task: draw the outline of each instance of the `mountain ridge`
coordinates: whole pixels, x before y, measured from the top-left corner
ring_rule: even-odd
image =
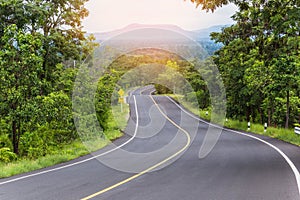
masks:
[[[221,31],[223,27],[227,27],[230,26],[229,24],[225,25],[217,25],[206,28],[191,31],[187,30],[184,29],[179,26],[171,24],[144,24],[134,23],[126,26],[122,28],[106,32],[102,32],[88,33],[89,34],[93,34],[95,37],[97,41],[103,41],[126,32],[132,31],[134,30],[147,28],[158,29],[163,29],[172,31],[177,32],[192,38],[197,41],[202,40],[210,40],[210,38],[209,34],[212,32],[219,32]]]

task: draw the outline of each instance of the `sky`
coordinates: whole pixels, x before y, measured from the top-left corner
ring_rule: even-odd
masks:
[[[237,8],[231,4],[217,9],[214,13],[203,11],[199,8],[196,8],[189,0],[183,1],[185,0],[89,0],[86,6],[90,13],[88,17],[83,20],[84,30],[91,33],[98,32],[104,32],[122,28],[132,23],[149,24],[172,24],[177,25],[187,30],[195,30],[216,25],[229,24],[233,24],[233,20],[229,17],[233,15]]]

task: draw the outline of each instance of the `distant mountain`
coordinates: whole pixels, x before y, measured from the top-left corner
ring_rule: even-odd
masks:
[[[210,28],[201,29],[193,31],[192,31],[194,35],[195,40],[204,40],[202,39],[210,40],[210,33],[215,32],[221,32],[222,28],[230,26],[231,25],[215,25],[217,26],[208,27]]]
[[[108,32],[94,33],[93,33],[96,38],[96,40],[100,42],[121,34],[127,32],[139,29],[148,28],[157,29],[161,29],[173,31],[187,36],[197,41],[210,40],[210,36],[209,36],[211,32],[220,32],[223,27],[230,26],[228,25],[223,25],[213,26],[208,28],[191,31],[185,30],[180,27],[175,25],[165,24],[150,25],[144,24],[131,24],[127,26],[126,27]]]

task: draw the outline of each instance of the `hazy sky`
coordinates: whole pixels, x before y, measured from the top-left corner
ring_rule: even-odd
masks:
[[[83,21],[84,29],[88,32],[100,32],[112,30],[124,27],[132,23],[153,24],[174,24],[188,30],[194,30],[221,24],[231,24],[232,22],[230,16],[234,14],[236,7],[233,5],[224,6],[213,13],[207,13],[204,11],[200,10],[200,8],[196,9],[194,4],[189,1],[179,0],[89,0],[85,7],[90,11],[90,15]]]

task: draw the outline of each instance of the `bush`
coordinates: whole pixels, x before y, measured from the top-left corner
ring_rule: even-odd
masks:
[[[12,144],[10,139],[9,138],[8,134],[1,135],[0,133],[0,148],[6,147],[11,149],[12,148]]]
[[[17,155],[10,150],[10,148],[4,147],[2,148],[0,148],[0,161],[3,162],[7,163],[17,159]]]
[[[49,144],[52,140],[52,136],[46,133],[40,133],[37,131],[33,131],[35,132],[27,132],[22,135],[20,139],[20,155],[29,157],[30,158],[37,158],[37,157],[46,155],[48,151],[48,148]]]

